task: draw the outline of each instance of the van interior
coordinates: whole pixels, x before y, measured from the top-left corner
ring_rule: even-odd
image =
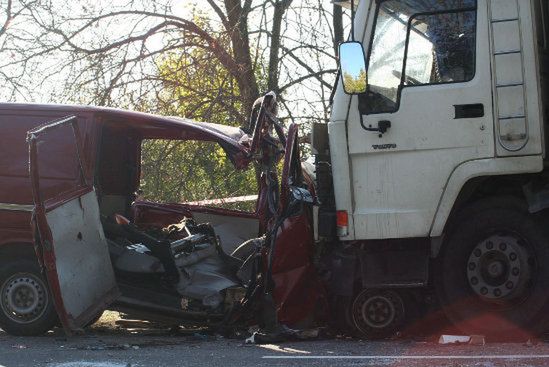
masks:
[[[158,138],[170,138],[186,134],[167,128],[142,124],[129,124],[118,121],[104,121],[95,166],[95,186],[103,229],[105,234],[117,284],[122,296],[117,299],[116,308],[122,311],[140,312],[150,314],[181,318],[220,318],[244,296],[253,260],[251,255],[260,244],[258,240],[246,241],[258,237],[258,220],[255,213],[232,215],[230,211],[217,212],[213,209],[170,205],[162,215],[163,226],[143,226],[135,222],[135,203],[140,182],[141,144],[143,139]],[[156,205],[155,211],[163,210]],[[238,247],[237,255],[231,256]]]

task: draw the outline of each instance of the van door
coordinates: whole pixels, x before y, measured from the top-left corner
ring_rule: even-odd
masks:
[[[97,315],[118,296],[119,292],[117,287],[106,240],[102,228],[97,197],[91,182],[87,182],[86,177],[77,119],[74,115],[36,128],[28,132],[30,172],[34,203],[33,224],[37,249],[41,257],[60,320],[66,332],[81,328]],[[70,189],[51,195],[45,195],[41,190],[41,184],[54,179],[70,182]],[[68,140],[73,146],[54,160],[48,156],[48,147],[63,141],[64,145]],[[52,160],[57,163],[52,167]]]
[[[352,169],[354,208],[354,238],[373,239],[424,237],[429,235],[437,207],[452,172],[465,162],[494,156],[494,138],[488,12],[486,0],[410,1],[385,0],[376,2],[377,11],[371,25],[372,33],[363,43],[368,46],[368,89],[366,94],[352,98],[348,126],[349,155]],[[384,133],[373,131],[379,126],[389,127]]]
[[[302,172],[297,125],[292,123],[288,129],[285,153],[280,183],[280,205],[273,228],[268,229],[276,232],[274,246],[270,246],[269,253],[269,269],[275,286],[273,292],[277,307],[277,317],[280,322],[287,325],[294,326],[311,319],[319,312],[324,312],[326,308],[324,290],[312,260],[314,256],[315,249],[312,208],[313,204],[312,183],[307,181]]]

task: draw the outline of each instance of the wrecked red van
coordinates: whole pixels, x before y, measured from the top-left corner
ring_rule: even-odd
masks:
[[[275,95],[267,95],[252,114],[253,132],[249,134],[239,128],[106,108],[42,105],[0,104],[0,269],[0,327],[13,335],[38,335],[60,322],[68,333],[83,327],[95,319],[106,308],[119,310],[146,318],[162,318],[185,324],[251,322],[256,315],[265,314],[266,300],[271,299],[274,319],[291,327],[310,319],[322,301],[321,287],[312,264],[313,250],[312,208],[314,189],[301,170],[296,125],[291,125],[285,134],[274,115]],[[219,144],[237,170],[256,164],[259,189],[254,212],[186,203],[152,203],[138,198],[142,141],[146,139],[163,139],[207,141]],[[283,169],[279,180],[276,163],[283,158]]]

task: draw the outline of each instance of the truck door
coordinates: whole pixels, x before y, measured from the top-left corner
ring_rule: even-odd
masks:
[[[83,327],[119,295],[106,241],[102,228],[96,194],[91,183],[87,182],[78,128],[77,117],[71,116],[36,128],[28,132],[30,172],[34,203],[33,224],[35,231],[35,242],[45,268],[47,278],[61,323],[67,332]],[[70,187],[52,196],[40,188],[52,180],[65,181],[65,187]],[[51,158],[51,152],[59,152],[59,143],[67,150]]]
[[[463,162],[494,156],[494,144],[491,71],[490,62],[487,5],[486,0],[406,1],[386,0],[375,2],[376,13],[369,21],[369,29],[363,42],[366,48],[368,85],[366,93],[352,99],[347,129],[348,143],[353,182],[355,238],[366,239],[428,237],[437,206],[451,174]],[[386,132],[371,131],[379,126],[387,128]]]

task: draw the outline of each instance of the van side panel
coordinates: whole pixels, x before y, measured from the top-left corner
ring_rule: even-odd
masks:
[[[88,111],[80,111],[73,109],[64,110],[57,108],[50,110],[45,106],[22,105],[12,108],[0,106],[0,245],[19,243],[32,243],[32,235],[30,227],[30,222],[33,203],[28,168],[28,146],[26,140],[26,134],[28,130],[41,124],[69,115],[77,115],[79,119],[80,134],[82,138],[86,176],[90,181],[93,176],[93,167],[95,155],[95,133],[93,127],[93,113]],[[54,197],[72,187],[74,180],[78,178],[78,174],[74,167],[67,167],[55,161],[58,154],[65,155],[75,154],[73,139],[67,139],[66,133],[55,137],[55,143],[41,148],[44,152],[44,158],[41,164],[48,178],[42,184],[42,194],[45,199]]]

